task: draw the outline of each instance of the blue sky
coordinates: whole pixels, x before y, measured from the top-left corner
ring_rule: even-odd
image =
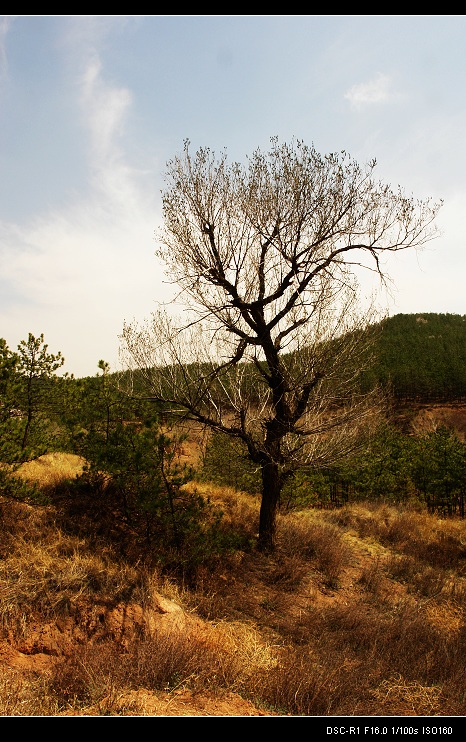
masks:
[[[155,255],[154,231],[161,225],[161,191],[166,161],[180,152],[187,137],[193,150],[203,145],[218,151],[226,148],[232,159],[241,160],[258,147],[266,150],[273,135],[284,141],[298,138],[324,152],[345,150],[362,163],[376,157],[378,177],[419,197],[445,200],[437,222],[443,234],[419,253],[395,255],[386,266],[395,283],[392,295],[379,297],[391,314],[423,312],[465,313],[466,257],[466,16],[224,16],[0,16],[0,334],[13,350],[28,333],[43,334],[51,352],[61,351],[67,361],[63,370],[80,376],[96,374],[99,358],[118,368],[118,337],[125,321],[142,320],[171,294]]]

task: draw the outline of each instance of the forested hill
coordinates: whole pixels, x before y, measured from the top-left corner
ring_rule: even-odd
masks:
[[[369,371],[362,373],[363,388],[369,389],[375,384],[379,384],[385,389],[389,389],[395,400],[401,403],[415,400],[419,402],[426,403],[466,401],[466,315],[427,313],[422,314],[398,314],[382,321],[378,327],[379,331],[375,350],[376,361]]]
[[[373,370],[372,381],[379,381],[384,387],[391,386],[394,397],[399,401],[412,400],[453,402],[466,399],[466,315],[425,313],[427,314],[399,314],[385,320],[381,323],[381,332],[378,342],[377,362]]]

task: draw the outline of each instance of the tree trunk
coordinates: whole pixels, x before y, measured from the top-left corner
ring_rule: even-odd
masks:
[[[276,517],[281,493],[282,483],[278,465],[272,461],[262,463],[262,485],[263,487],[259,523],[259,538],[258,545],[260,550],[264,552],[273,552],[275,547],[276,523]]]
[[[28,413],[27,420],[22,439],[21,448],[22,452],[26,449],[27,441],[28,441],[29,433],[32,421],[32,411],[29,410]]]

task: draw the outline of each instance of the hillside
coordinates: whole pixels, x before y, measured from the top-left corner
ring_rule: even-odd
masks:
[[[258,496],[242,451],[212,435],[207,455],[204,432],[189,426],[166,439],[150,406],[138,405],[136,422],[134,401],[118,393],[107,375],[80,380],[64,379],[51,388],[55,395],[37,429],[38,450],[46,432],[48,454],[33,456],[8,478],[3,464],[0,500],[0,716],[466,716],[464,649],[466,633],[466,521],[453,511],[425,507],[437,493],[463,505],[466,464],[465,318],[447,315],[397,315],[380,325],[378,362],[365,382],[390,386],[395,400],[384,428],[369,449],[338,472],[313,472],[294,483],[293,501],[286,492],[278,519],[277,552],[267,555],[257,550]],[[340,508],[328,497],[337,475],[351,484],[354,496]],[[23,425],[21,417],[4,416],[4,443],[10,442],[7,432]],[[12,481],[36,483],[36,490],[9,487]]]
[[[424,404],[443,403],[454,403],[466,401],[466,315],[430,313],[420,314],[399,314],[385,319],[379,324],[371,327],[370,331],[374,336],[373,361],[370,367],[362,373],[361,380],[364,389],[368,389],[377,384],[390,393],[397,404],[416,402]],[[137,384],[137,373],[132,382]],[[117,381],[118,375],[114,373],[113,378]]]
[[[452,402],[466,399],[466,315],[428,314],[399,314],[385,320],[380,324],[380,332],[376,347],[376,363],[367,376],[368,383],[378,382],[385,388],[390,388],[396,400],[400,403],[412,400],[427,402]]]
[[[185,573],[158,565],[157,550],[147,555],[129,531],[117,530],[109,512],[88,500],[68,499],[63,484],[83,462],[57,453],[26,473],[48,487],[51,503],[39,507],[0,499],[0,580],[1,584],[0,715],[221,716],[465,716],[464,646],[466,619],[466,522],[456,519],[440,519],[416,509],[379,503],[355,503],[338,510],[307,510],[280,516],[277,553],[267,557],[252,547],[258,504],[257,498],[206,483],[195,487],[224,511],[224,525],[250,536],[241,545],[210,558],[197,558]]]

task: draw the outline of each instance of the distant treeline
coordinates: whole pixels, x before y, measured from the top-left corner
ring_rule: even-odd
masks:
[[[398,314],[381,322],[379,337],[377,343],[376,361],[369,372],[364,373],[364,384],[371,386],[378,382],[384,388],[389,388],[394,399],[399,402],[414,400],[429,402],[443,401],[448,402],[466,400],[466,315],[426,313],[427,314]]]
[[[377,384],[389,392],[394,401],[401,403],[415,401],[428,403],[466,401],[466,315],[426,313],[422,314],[398,314],[384,320],[377,326],[370,329],[380,330],[376,334],[374,360],[369,369],[361,371],[362,390],[368,390]],[[132,381],[135,393],[147,394],[147,390],[141,382],[140,373],[136,372]],[[126,374],[119,375],[120,382],[124,387]],[[259,382],[252,367],[253,385]],[[221,383],[228,384],[226,371]],[[250,388],[247,394],[254,395]],[[210,372],[206,366],[205,373]]]

